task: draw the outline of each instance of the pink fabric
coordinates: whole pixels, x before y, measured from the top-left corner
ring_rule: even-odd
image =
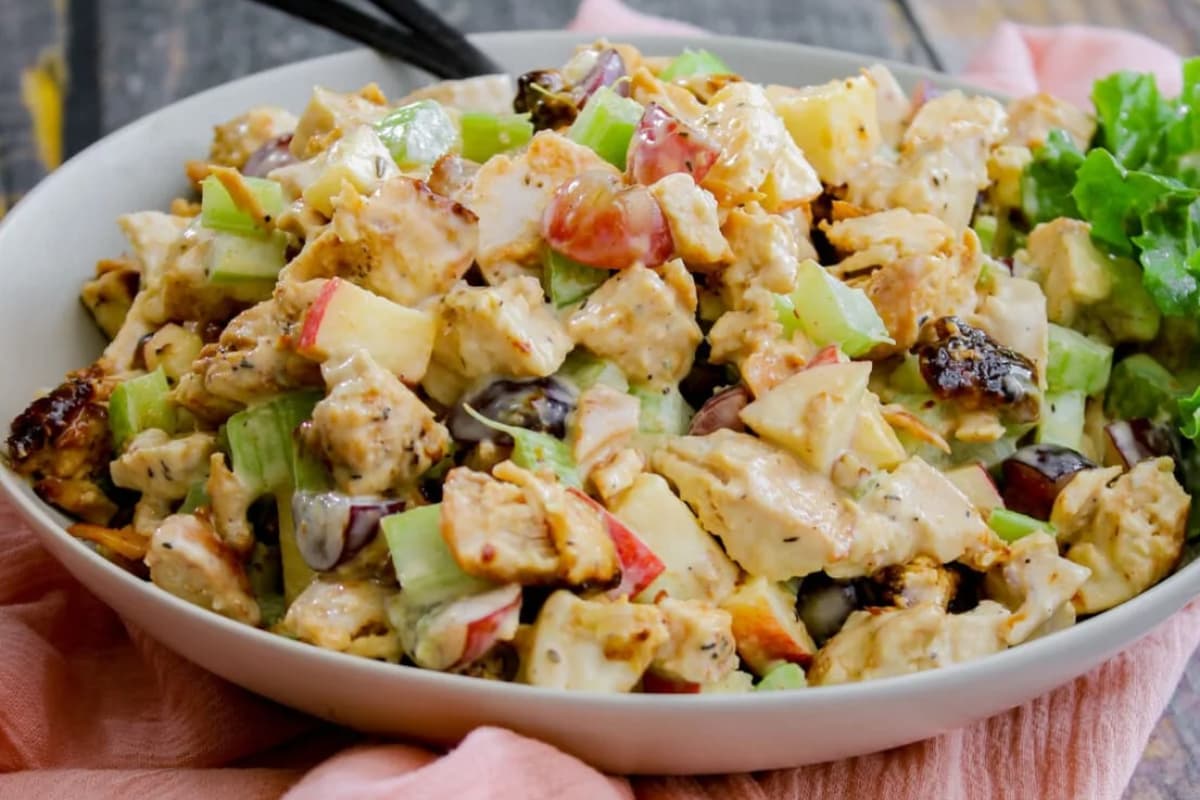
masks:
[[[1020,708],[947,735],[885,753],[824,765],[762,774],[693,779],[611,779],[547,745],[495,728],[478,729],[446,756],[404,744],[359,744],[325,760],[358,738],[260,699],[208,674],[148,640],[81,588],[39,545],[11,508],[0,500],[0,734],[0,798],[276,798],[290,789],[289,800],[357,800],[452,797],[461,800],[493,800],[582,797],[598,800],[714,798],[745,800],[803,797],[813,800],[866,796],[903,800],[1035,797],[1050,800],[1118,798],[1200,635],[1200,604],[1193,604],[1126,652],[1086,676]],[[1083,28],[1033,29],[1004,25],[968,70],[973,81],[1016,93],[1044,89],[1084,102],[1091,77],[1121,67],[1158,70],[1165,87],[1177,81],[1178,57],[1156,44],[1131,34]],[[574,26],[581,30],[692,32],[693,28],[633,13],[611,0],[584,0]]]
[[[1180,57],[1168,47],[1139,34],[1123,31],[1075,25],[1056,27],[1034,27],[1003,23],[971,61],[962,77],[966,80],[1017,96],[1045,89],[1083,107],[1089,107],[1091,86],[1094,78],[1124,69],[1155,73],[1160,88],[1169,96],[1177,94],[1181,85]]]

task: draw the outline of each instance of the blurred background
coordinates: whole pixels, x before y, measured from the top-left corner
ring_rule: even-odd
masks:
[[[176,99],[230,79],[273,66],[350,47],[346,40],[245,0],[0,0],[0,213],[50,169],[103,134]],[[956,71],[997,23],[1004,19],[1039,25],[1090,23],[1141,31],[1186,54],[1200,49],[1200,3],[1196,0],[736,0],[627,0],[632,9],[692,22],[715,32],[814,44]],[[580,0],[425,0],[452,23],[467,31],[564,27],[574,16]]]
[[[230,79],[289,62],[355,46],[341,38],[245,0],[0,0],[0,215],[54,167],[106,133],[175,100]],[[1037,25],[1092,24],[1137,31],[1157,39],[1182,54],[1200,53],[1200,0],[626,0],[634,10],[684,20],[714,32],[813,44],[955,72],[1002,19]],[[1126,796],[1131,800],[1200,797],[1200,655],[1192,661],[1169,710],[1157,728]],[[564,27],[575,15],[580,0],[424,0],[465,31]]]

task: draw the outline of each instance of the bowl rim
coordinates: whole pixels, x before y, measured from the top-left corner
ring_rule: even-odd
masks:
[[[427,688],[483,697],[519,696],[575,704],[679,713],[788,707],[801,712],[809,705],[869,701],[902,694],[918,694],[944,687],[982,684],[1037,665],[1088,642],[1119,641],[1122,651],[1150,633],[1200,592],[1200,559],[1185,564],[1154,586],[1122,604],[1061,631],[984,657],[919,672],[844,684],[807,687],[804,691],[723,693],[680,695],[566,690],[487,680],[369,659],[317,647],[232,620],[188,602],[124,570],[69,534],[56,517],[62,516],[35,496],[28,484],[1,458],[0,491],[39,532],[83,553],[111,577],[124,582],[147,603],[164,603],[172,610],[235,638],[256,636],[259,643],[281,648],[300,658],[317,659],[343,670],[371,672],[383,679],[399,680],[415,691]],[[181,99],[126,124],[83,149],[31,189],[0,222],[0,252],[9,233],[19,226],[35,200],[51,186],[70,181],[79,164],[113,141],[135,137],[176,105],[218,95],[236,87],[296,70],[369,57],[383,58],[366,49],[353,49],[282,65],[215,86]],[[905,78],[928,79],[936,84],[997,97],[1003,96],[919,66],[821,47],[743,37],[612,34],[612,39],[652,47],[671,41],[684,45],[752,47],[836,62],[881,63],[900,72]],[[471,35],[482,47],[514,41],[535,45],[544,42],[556,45],[593,41],[598,35],[559,31],[510,31]],[[1143,615],[1161,620],[1130,638],[1119,632],[1124,627],[1133,627]]]

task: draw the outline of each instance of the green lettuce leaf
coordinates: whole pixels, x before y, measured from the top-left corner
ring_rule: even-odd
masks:
[[[1071,192],[1076,182],[1076,175],[1085,160],[1084,155],[1065,132],[1059,129],[1050,130],[1044,144],[1035,150],[1033,159],[1023,171],[1021,187],[1022,209],[1031,226],[1060,217],[1080,218],[1080,214]]]
[[[1098,126],[1095,145],[1107,149],[1127,168],[1137,169],[1153,161],[1158,155],[1158,144],[1166,126],[1176,115],[1173,104],[1161,97],[1153,75],[1121,71],[1099,80],[1093,86],[1092,99],[1097,111]]]

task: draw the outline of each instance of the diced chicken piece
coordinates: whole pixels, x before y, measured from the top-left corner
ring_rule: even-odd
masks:
[[[1007,113],[997,100],[980,95],[966,95],[958,90],[952,90],[934,97],[923,104],[914,117],[904,135],[902,145],[909,146],[928,141],[939,141],[967,136],[979,138],[985,145],[985,149],[1003,140],[1007,133]]]
[[[331,227],[309,242],[287,268],[287,279],[300,281],[341,276],[401,305],[415,306],[430,298],[447,292],[465,273],[474,259],[477,240],[476,216],[460,204],[434,193],[425,182],[398,175],[384,182],[375,193],[365,198],[356,193],[344,193],[333,215]]]
[[[226,459],[223,453],[214,453],[210,456],[209,473],[205,488],[211,500],[211,515],[214,528],[223,541],[236,552],[244,554],[249,552],[255,541],[254,530],[247,516],[251,504],[257,499],[253,490],[244,483],[226,464]]]
[[[209,159],[211,163],[240,170],[255,151],[274,139],[295,129],[298,121],[296,117],[285,109],[271,106],[262,106],[251,109],[245,113],[214,127],[214,135],[210,150]]]
[[[396,102],[396,107],[427,99],[437,101],[443,105],[463,111],[473,111],[499,114],[512,113],[512,101],[514,90],[512,78],[507,74],[490,74],[458,80],[444,80],[417,89]]]
[[[881,605],[889,605],[901,608],[908,608],[925,604],[934,605],[944,610],[948,608],[958,588],[959,583],[958,574],[946,568],[936,560],[927,556],[918,556],[907,563],[889,566],[871,576],[871,580],[878,585],[881,595]]]
[[[794,228],[785,217],[766,213],[754,203],[744,207],[731,209],[722,229],[732,252],[732,262],[719,273],[719,287],[722,300],[729,309],[740,310],[749,306],[745,296],[754,287],[777,293],[788,293],[795,287],[800,250]]]
[[[1046,298],[1037,282],[1008,276],[1006,271],[991,276],[986,292],[981,298],[976,313],[969,318],[970,323],[982,329],[1000,344],[1028,357],[1035,365],[1039,381],[1044,388],[1048,356],[1048,345],[1049,328],[1046,307]]]
[[[1093,116],[1075,105],[1043,92],[1015,98],[1008,105],[1008,134],[1005,141],[1009,144],[1031,148],[1042,146],[1051,130],[1058,129],[1063,130],[1079,150],[1086,150],[1095,131],[1096,122]]]
[[[610,506],[612,513],[635,532],[665,565],[664,571],[638,596],[638,600],[656,601],[665,596],[681,600],[702,600],[718,604],[734,592],[739,573],[737,566],[726,555],[714,538],[701,527],[687,505],[676,496],[661,475],[641,474],[636,477],[629,489],[612,500]]]
[[[805,575],[844,561],[852,552],[856,508],[825,477],[804,468],[793,457],[747,434],[722,429],[702,437],[688,436],[667,441],[652,455],[651,468],[668,479],[697,514],[702,525],[721,539],[728,554],[750,574],[778,581]]]
[[[66,381],[49,393],[32,401],[27,408],[13,419],[7,441],[7,455],[15,472],[33,479],[35,491],[44,499],[95,524],[106,525],[117,510],[115,504],[106,499],[96,480],[107,472],[113,453],[106,406],[111,387],[94,369],[70,375]]]
[[[698,124],[724,151],[701,183],[714,194],[721,205],[731,206],[753,199],[761,189],[771,198],[772,210],[786,210],[810,201],[820,195],[822,187],[816,173],[804,157],[769,101],[763,87],[752,82],[736,82],[728,84],[713,96]]]
[[[551,595],[542,608],[532,631],[523,670],[525,680],[531,685],[552,688],[615,692],[627,692],[633,689],[669,637],[662,612],[654,605],[584,600],[566,591],[560,590]]]
[[[734,256],[721,232],[716,200],[708,191],[696,185],[692,177],[685,173],[675,173],[663,177],[648,188],[658,202],[670,228],[676,255],[689,265],[708,265],[730,261]]]
[[[891,71],[885,65],[876,64],[863,70],[863,75],[874,85],[876,92],[876,115],[882,142],[893,147],[898,146],[907,123],[911,110],[911,102]]]
[[[660,81],[649,69],[644,67],[630,72],[630,97],[646,107],[653,102],[667,110],[671,115],[690,124],[695,124],[705,112],[706,108],[694,94],[682,85]]]
[[[1063,606],[1071,607],[1071,599],[1090,576],[1089,569],[1060,556],[1057,541],[1047,533],[1037,532],[1023,537],[1011,544],[1002,560],[990,569],[984,581],[987,597],[1003,604],[1013,612],[1006,624],[1006,642],[1012,646],[1024,641],[1056,615]]]
[[[331,464],[336,484],[349,495],[380,494],[411,483],[445,456],[451,442],[450,435],[428,407],[394,375],[378,365],[362,350],[339,362],[327,362],[321,367],[329,393],[316,406],[313,413],[313,435]]]
[[[837,266],[837,271],[843,275],[852,275],[868,268],[887,265],[902,259],[924,255],[952,256],[960,242],[960,236],[940,219],[928,214],[916,214],[906,209],[897,208],[843,219],[822,226],[829,242],[846,256]]]
[[[877,157],[859,169],[848,181],[848,200],[856,205],[877,210],[897,206],[939,217],[958,232],[965,229],[970,221],[977,193],[988,186],[987,157],[989,151],[1006,133],[1004,109],[993,99],[981,97],[968,97],[957,91],[952,91],[925,102],[903,135],[898,161],[891,161]]]
[[[484,270],[499,262],[528,263],[537,259],[542,247],[541,225],[544,212],[555,191],[564,183],[584,171],[596,169],[616,175],[616,169],[590,149],[552,131],[542,131],[534,136],[526,150],[516,155],[500,154],[488,160],[476,175],[466,203],[479,217],[478,261]]]
[[[786,339],[770,292],[760,287],[748,291],[741,302],[745,309],[724,312],[713,325],[708,334],[711,364],[733,363],[737,368],[743,382],[754,396],[761,396],[803,368],[818,349],[798,331],[790,340]]]
[[[729,612],[701,601],[689,601],[667,598],[657,603],[668,632],[668,639],[659,649],[651,665],[652,669],[671,678],[692,683],[705,684],[721,681],[738,667],[738,657],[732,629],[732,618]]]
[[[598,356],[611,360],[636,384],[657,388],[674,385],[687,374],[692,365],[695,350],[703,336],[695,317],[697,298],[694,280],[680,261],[674,259],[655,271],[639,264],[616,273],[590,295],[583,306],[572,314],[568,322],[568,329],[572,337]]]
[[[840,631],[821,648],[807,673],[808,683],[815,686],[839,684],[907,674],[964,662],[995,653],[1005,648],[1005,625],[1010,613],[1004,607],[991,601],[983,601],[972,611],[961,614],[950,614],[935,605],[920,605],[905,609],[869,609],[852,613]]]
[[[619,450],[593,467],[588,475],[588,479],[602,499],[607,502],[631,487],[645,469],[645,459],[640,450],[630,447]]]
[[[451,371],[468,379],[497,374],[514,377],[540,377],[552,374],[560,367],[573,346],[572,340],[545,299],[539,281],[530,277],[519,277],[494,287],[470,287],[462,283],[450,290],[442,299],[439,309],[438,329],[434,349],[434,360]]]
[[[607,586],[619,579],[620,569],[615,550],[605,522],[589,503],[567,491],[558,481],[517,468],[508,461],[496,466],[494,477],[462,467],[449,471],[443,486],[442,533],[457,562],[467,573],[498,582],[553,583],[563,580],[573,585]]]
[[[85,283],[81,292],[81,301],[92,315],[98,326],[110,340],[118,334],[129,312],[140,285],[140,276],[137,263],[131,259],[101,260],[97,265],[97,276]]]
[[[139,491],[146,495],[169,500],[178,500],[184,498],[192,484],[204,478],[208,468],[209,458],[215,447],[215,436],[207,433],[196,433],[173,440],[164,430],[150,429],[139,434],[131,440],[123,454],[111,463],[110,471],[113,483],[120,487]]]
[[[1059,218],[1036,226],[1030,234],[1022,261],[1029,278],[1041,284],[1045,292],[1047,317],[1051,321],[1068,327],[1074,323],[1083,307],[1106,300],[1113,291],[1112,278],[1107,265],[1108,257],[1091,241],[1089,224],[1079,220]]]
[[[121,215],[117,221],[131,248],[134,261],[138,264],[142,276],[143,288],[156,286],[160,280],[163,272],[185,230],[192,224],[193,220],[187,217],[168,214],[156,211],[143,211]]]
[[[133,518],[131,524],[136,534],[148,541],[164,520],[172,514],[172,506],[177,502],[153,495],[143,495],[134,506]]]
[[[354,93],[338,93],[319,87],[315,88],[309,102],[295,126],[293,139],[290,145],[291,152],[299,159],[308,159],[323,151],[345,134],[356,127],[374,124],[388,112],[386,99],[373,83]]]
[[[193,372],[201,379],[198,384],[182,381],[173,394],[178,403],[205,419],[220,420],[229,409],[252,404],[291,389],[320,385],[319,366],[289,350],[284,340],[293,322],[274,299],[252,306],[229,322],[216,344],[206,345],[193,365]],[[219,401],[211,402],[206,395],[215,396]]]
[[[961,559],[976,569],[985,569],[995,561],[1000,542],[962,492],[941,473],[915,456],[890,473],[882,475],[858,502],[862,513],[856,522],[855,532],[849,554],[843,562],[827,565],[826,570],[832,577],[854,577],[870,573],[887,566],[906,563],[919,555],[929,556],[941,564]]]
[[[638,430],[640,414],[640,402],[636,397],[601,384],[596,384],[581,394],[578,400],[573,422],[572,453],[583,474],[589,474],[594,466],[606,461],[629,443]]]
[[[731,613],[733,634],[736,640],[738,653],[747,666],[758,675],[765,675],[775,665],[781,662],[797,663],[807,667],[816,651],[816,646],[796,610],[796,591],[760,575],[747,580],[734,594],[722,602],[722,608]]]
[[[434,192],[459,203],[466,203],[469,198],[469,193],[475,177],[479,170],[479,165],[453,153],[446,153],[432,167],[427,183]]]
[[[222,544],[209,524],[195,515],[176,514],[165,519],[154,532],[145,560],[150,572],[151,581],[166,591],[187,601],[237,621],[257,626],[261,619],[260,609],[253,596],[247,576],[237,556]]]
[[[1077,613],[1088,614],[1105,610],[1126,601],[1154,585],[1169,573],[1180,557],[1191,499],[1174,478],[1174,461],[1167,456],[1141,462],[1123,475],[1118,467],[1082,471],[1076,474],[1055,500],[1050,520],[1056,527],[1060,541],[1067,545],[1066,558],[1090,569],[1091,575],[1075,595],[1073,602]]]
[[[314,580],[292,601],[280,626],[280,630],[302,641],[326,649],[377,659],[396,661],[400,655],[399,640],[388,619],[385,602],[396,591],[369,581],[344,581]]]
[[[961,243],[949,254],[935,253],[902,257],[879,268],[857,284],[864,290],[878,312],[895,344],[889,347],[879,346],[872,351],[873,355],[907,351],[917,340],[921,326],[925,321],[946,316],[969,314],[977,303],[976,285],[982,262],[978,237],[969,229],[962,234]]]
[[[131,247],[133,260],[140,274],[139,289],[124,317],[120,327],[104,350],[101,361],[106,370],[114,374],[120,374],[132,369],[143,337],[152,333],[167,318],[163,312],[161,296],[163,276],[168,259],[173,255],[184,231],[191,222],[188,218],[154,211],[144,211],[120,216],[117,220]]]

